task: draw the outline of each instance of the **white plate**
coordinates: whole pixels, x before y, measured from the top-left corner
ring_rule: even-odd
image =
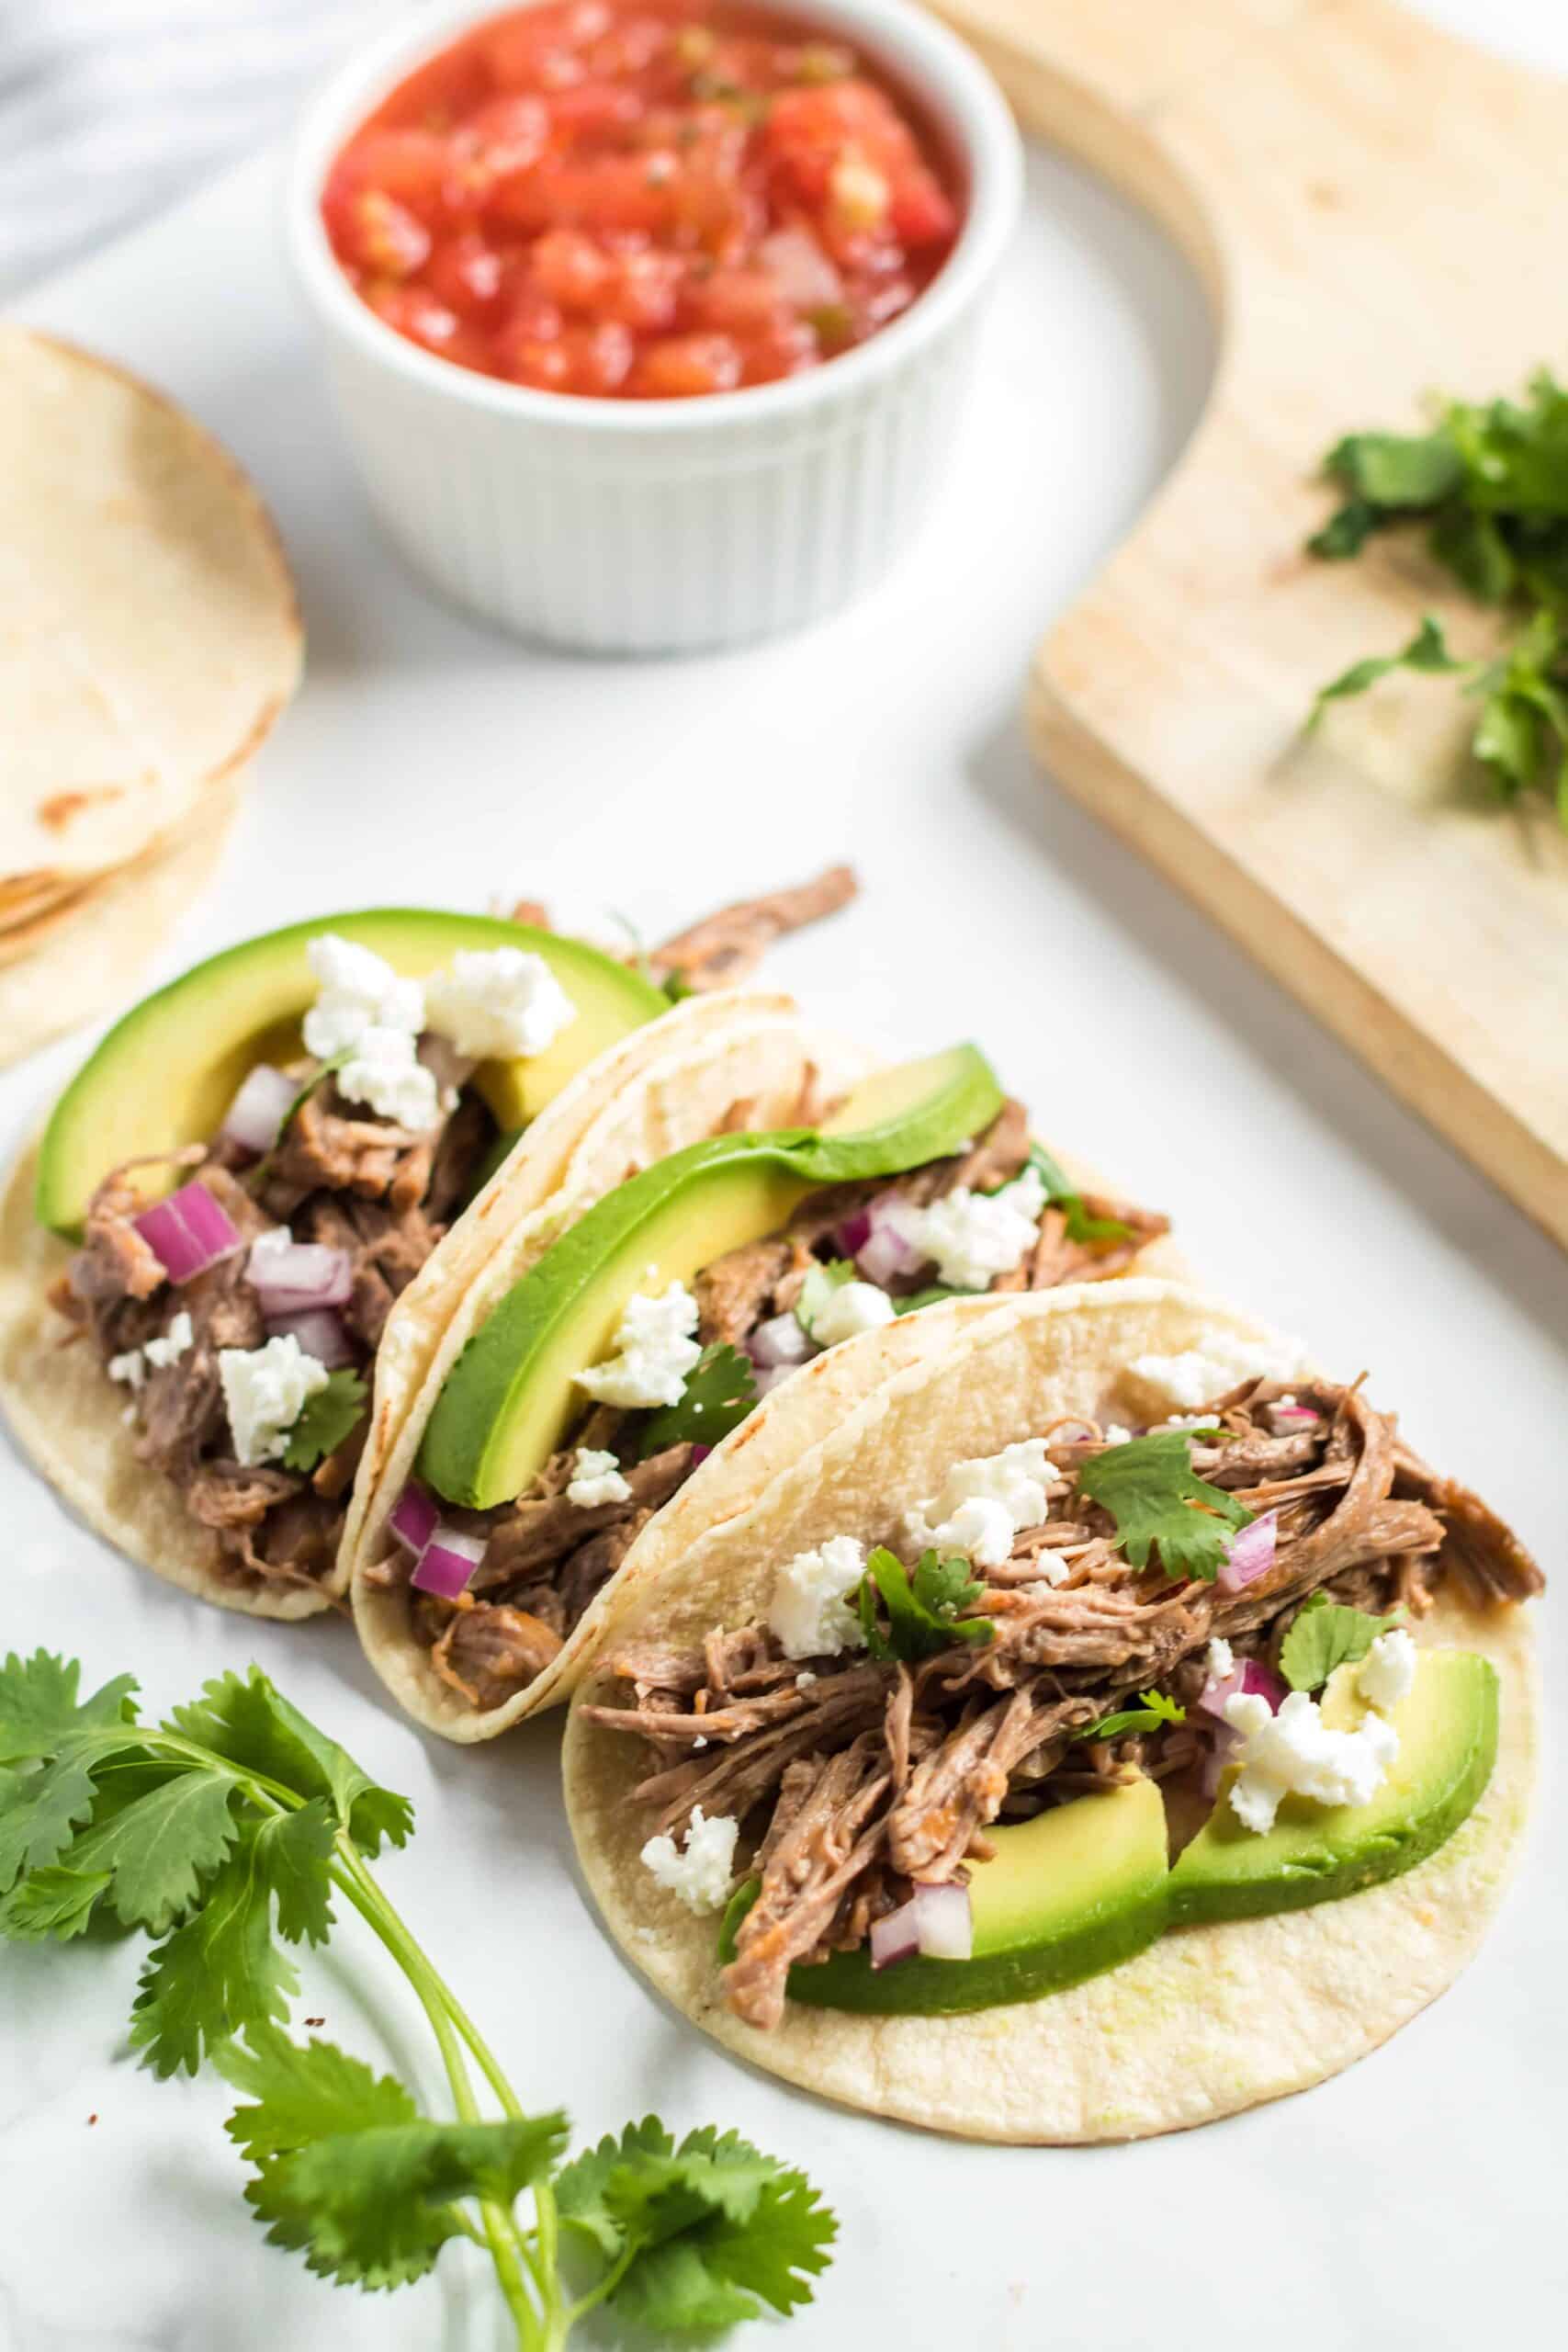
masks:
[[[481,906],[491,891],[546,892],[552,878],[659,925],[848,853],[869,886],[862,908],[781,952],[771,969],[823,1012],[914,1051],[973,1033],[1053,1130],[1173,1213],[1192,1256],[1350,1374],[1365,1365],[1427,1453],[1476,1482],[1562,1571],[1568,1263],[1232,949],[1031,769],[1015,723],[1019,677],[1034,636],[1133,516],[1190,427],[1204,387],[1209,342],[1196,297],[1153,235],[1076,173],[1040,159],[954,481],[919,552],[871,602],[820,632],[724,661],[601,667],[525,651],[432,605],[378,546],[349,480],[273,232],[276,164],[264,159],[25,305],[25,312],[164,381],[236,448],[271,499],[300,576],[310,646],[307,687],[270,747],[219,889],[171,947],[168,970],[243,933],[335,904],[412,898]],[[1557,2188],[1568,2083],[1568,1898],[1544,1816],[1523,1880],[1479,1963],[1449,1996],[1348,2077],[1225,2125],[1122,2151],[1005,2152],[955,2145],[835,2111],[740,2068],[648,1998],[582,1905],[558,1805],[554,1719],[478,1756],[424,1740],[389,1713],[344,1628],[268,1629],[186,1602],[85,1536],[18,1464],[0,1454],[0,1645],[79,1650],[95,1678],[132,1668],[159,1705],[254,1657],[419,1808],[420,1833],[385,1883],[491,2036],[525,2101],[568,2107],[584,2136],[656,2107],[678,2128],[713,2119],[807,2166],[841,2216],[839,2259],[785,2344],[1136,2352],[1260,2334],[1275,2352],[1361,2344],[1398,2352],[1543,2327],[1563,2270]],[[0,2342],[11,2352],[487,2352],[498,2342],[479,2257],[449,2249],[434,2283],[374,2301],[329,2288],[265,2244],[242,2206],[219,2087],[154,2085],[122,2052],[135,1952],[0,1954]],[[403,2064],[425,2043],[387,1967],[345,1930],[302,2005],[355,2049]],[[0,1133],[16,1138],[82,1051],[76,1040],[0,1083]]]

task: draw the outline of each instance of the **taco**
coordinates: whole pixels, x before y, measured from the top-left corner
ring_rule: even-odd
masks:
[[[1191,2125],[1317,2082],[1370,2051],[1444,1988],[1476,1949],[1518,1852],[1533,1772],[1535,1700],[1528,1600],[1542,1584],[1534,1562],[1474,1495],[1428,1467],[1363,1391],[1303,1369],[1300,1351],[1244,1317],[1170,1283],[1135,1280],[951,1312],[946,1346],[933,1363],[889,1374],[873,1333],[840,1352],[862,1395],[829,1433],[803,1429],[795,1459],[742,1514],[707,1527],[615,1622],[571,1712],[564,1750],[567,1805],[590,1891],[635,1965],[708,2033],[765,2069],[845,2103],[957,2134],[1017,2143],[1126,2139]]]
[[[802,1447],[827,1434],[859,1391],[838,1377],[841,1341],[875,1329],[886,1369],[929,1361],[943,1343],[949,1305],[977,1294],[1020,1292],[1164,1263],[1166,1219],[1089,1190],[1031,1139],[1027,1116],[972,1046],[869,1077],[806,1131],[733,1133],[647,1166],[580,1215],[563,1207],[547,1250],[498,1248],[451,1318],[417,1396],[387,1412],[391,1442],[367,1473],[364,1526],[354,1545],[353,1608],[367,1656],[402,1704],[428,1726],[463,1742],[487,1738],[569,1693],[626,1592],[657,1577],[702,1528],[745,1508]]]
[[[602,1192],[637,1162],[720,1128],[755,1096],[777,1120],[801,1115],[806,1051],[790,999],[759,992],[705,995],[675,1008],[651,981],[581,942],[504,922],[427,910],[377,910],[293,925],[214,956],[132,1009],[90,1057],[12,1174],[0,1219],[0,1407],[21,1445],[82,1516],[130,1556],[188,1590],[253,1614],[293,1618],[319,1611],[343,1592],[355,1477],[373,1432],[388,1441],[386,1397],[410,1395],[452,1308],[504,1236],[515,1255],[545,1204]],[[787,1041],[776,1053],[758,1043],[778,1027]]]

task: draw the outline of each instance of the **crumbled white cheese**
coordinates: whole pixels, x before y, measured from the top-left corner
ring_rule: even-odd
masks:
[[[799,1689],[808,1687],[816,1683],[818,1679],[818,1675],[810,1669],[803,1668],[795,1679],[795,1687]]]
[[[577,1507],[587,1509],[628,1500],[633,1490],[621,1472],[615,1453],[581,1447],[576,1451],[574,1473],[565,1490],[569,1501]]]
[[[640,1859],[656,1881],[696,1914],[721,1910],[728,1897],[739,1823],[733,1817],[722,1815],[708,1820],[699,1805],[694,1807],[682,1853],[670,1834],[658,1835],[642,1846]]]
[[[1292,1691],[1275,1713],[1260,1693],[1237,1693],[1225,1702],[1224,1722],[1244,1739],[1228,1802],[1245,1827],[1263,1835],[1272,1828],[1280,1804],[1289,1794],[1298,1794],[1329,1805],[1365,1804],[1376,1792],[1398,1750],[1398,1733],[1378,1714],[1369,1713],[1354,1732],[1325,1727],[1318,1706],[1304,1691]]]
[[[305,1014],[302,1035],[309,1053],[326,1060],[356,1045],[365,1031],[373,1027],[398,1029],[415,1036],[424,1024],[423,991],[418,980],[400,978],[389,964],[369,948],[327,933],[308,942],[307,959],[320,987],[316,1002]]]
[[[164,1335],[148,1340],[142,1351],[147,1364],[156,1370],[164,1369],[178,1362],[193,1344],[194,1333],[192,1319],[188,1312],[182,1310],[173,1317]]]
[[[1172,1415],[1156,1426],[1157,1431],[1191,1430],[1216,1427],[1213,1413],[1199,1413]]]
[[[1306,1353],[1303,1341],[1280,1335],[1258,1342],[1217,1329],[1206,1333],[1202,1345],[1174,1355],[1147,1354],[1132,1361],[1131,1373],[1164,1393],[1173,1406],[1191,1413],[1248,1377],[1285,1377],[1304,1368]]]
[[[347,1101],[364,1103],[380,1116],[407,1130],[420,1132],[434,1125],[439,1110],[439,1091],[434,1074],[417,1058],[417,1037],[406,1029],[372,1025],[360,1032],[350,1058],[337,1070],[337,1089]]]
[[[1416,1655],[1413,1637],[1404,1628],[1395,1628],[1375,1638],[1358,1669],[1357,1685],[1361,1697],[1373,1708],[1385,1712],[1400,1703],[1409,1693],[1416,1679]]]
[[[800,1659],[818,1655],[832,1655],[864,1645],[865,1636],[857,1613],[845,1598],[862,1580],[865,1568],[865,1551],[858,1540],[833,1536],[818,1548],[796,1555],[778,1572],[767,1621],[788,1658]]]
[[[1105,1427],[1102,1432],[1103,1442],[1107,1446],[1118,1446],[1131,1442],[1131,1430],[1119,1424],[1111,1424]]]
[[[283,1455],[288,1432],[309,1400],[329,1384],[329,1371],[319,1360],[306,1352],[292,1334],[272,1338],[257,1350],[220,1349],[218,1365],[237,1462],[251,1467]]]
[[[146,1369],[141,1350],[134,1349],[112,1356],[107,1362],[107,1370],[111,1380],[128,1385],[133,1392],[139,1390],[144,1380]]]
[[[1014,1271],[1037,1238],[1039,1223],[1046,1204],[1045,1188],[1037,1171],[1027,1168],[1017,1180],[989,1194],[960,1187],[926,1206],[904,1201],[890,1201],[880,1213],[885,1224],[925,1260],[934,1263],[941,1283],[963,1290],[985,1291],[996,1275]]]
[[[597,1400],[626,1410],[676,1404],[702,1351],[695,1337],[699,1313],[694,1297],[680,1280],[672,1280],[662,1295],[637,1295],[627,1304],[613,1342],[615,1352],[604,1362],[575,1375],[578,1384]]]
[[[1235,1661],[1232,1645],[1222,1636],[1214,1636],[1210,1641],[1207,1656],[1207,1666],[1209,1676],[1215,1680],[1224,1680],[1234,1672]]]
[[[852,1280],[839,1286],[816,1314],[808,1329],[809,1337],[825,1350],[863,1332],[881,1327],[895,1319],[897,1309],[888,1295],[872,1283]]]
[[[1031,1439],[1010,1444],[996,1456],[964,1460],[950,1469],[940,1494],[905,1514],[905,1526],[910,1541],[920,1549],[933,1548],[942,1555],[961,1554],[977,1566],[998,1566],[1010,1556],[1016,1534],[1046,1520],[1048,1488],[1058,1475],[1048,1462],[1044,1439]]]
[[[529,1057],[542,1053],[576,1017],[576,1009],[544,957],[512,945],[490,950],[458,950],[449,971],[432,975],[424,985],[426,1025],[449,1038],[461,1056],[478,1058]]]

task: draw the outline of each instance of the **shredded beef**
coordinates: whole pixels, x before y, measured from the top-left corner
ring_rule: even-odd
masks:
[[[475,1708],[486,1711],[498,1706],[536,1679],[561,1650],[561,1637],[539,1618],[514,1607],[479,1602],[454,1613],[431,1654],[437,1672]]]
[[[1417,1614],[1445,1573],[1491,1601],[1515,1600],[1541,1589],[1540,1571],[1511,1532],[1469,1490],[1437,1476],[1398,1440],[1395,1425],[1353,1388],[1298,1381],[1294,1404],[1316,1414],[1311,1425],[1274,1415],[1280,1383],[1245,1382],[1212,1408],[1226,1437],[1192,1445],[1199,1474],[1278,1518],[1275,1559],[1265,1574],[1233,1594],[1215,1583],[1168,1581],[1156,1562],[1137,1573],[1116,1549],[1114,1521],[1069,1488],[1075,1472],[1104,1442],[1072,1426],[1050,1441],[1062,1490],[1044,1526],[1022,1532],[1005,1568],[989,1573],[971,1612],[992,1621],[993,1639],[944,1650],[912,1666],[850,1652],[801,1664],[785,1658],[764,1624],[713,1632],[700,1649],[635,1640],[607,1661],[633,1703],[589,1705],[590,1720],[641,1737],[654,1768],[632,1792],[659,1826],[679,1833],[695,1806],[741,1821],[761,1891],[737,1933],[737,1957],[724,1973],[725,1997],[737,2015],[767,2028],[781,2017],[790,1967],[863,1942],[874,1920],[918,1883],[952,1881],[989,1852],[988,1826],[1143,1773],[1192,1783],[1208,1747],[1201,1720],[1101,1742],[1077,1738],[1134,1690],[1153,1687],[1193,1711],[1206,1679],[1208,1642],[1223,1634],[1238,1656],[1276,1659],[1291,1623],[1314,1592],[1379,1613],[1401,1600]]]
[[[345,1498],[365,1440],[365,1423],[310,1477],[269,1464],[249,1469],[233,1461],[218,1363],[221,1351],[258,1349],[268,1336],[259,1297],[248,1276],[248,1250],[225,1258],[175,1289],[133,1221],[145,1204],[129,1180],[135,1161],[110,1172],[89,1204],[83,1245],[51,1297],[65,1317],[90,1329],[103,1360],[141,1349],[183,1312],[191,1317],[191,1342],[171,1365],[148,1369],[133,1398],[139,1458],[180,1487],[192,1517],[215,1534],[225,1570],[240,1581],[313,1582],[331,1572],[343,1529]],[[468,1193],[494,1126],[479,1098],[463,1096],[439,1128],[423,1137],[360,1114],[323,1084],[304,1101],[276,1152],[243,1174],[243,1157],[229,1141],[184,1148],[157,1164],[188,1172],[212,1193],[246,1243],[282,1222],[296,1238],[346,1249],[353,1261],[353,1292],[342,1317],[367,1368],[395,1299],[421,1268]],[[455,1084],[464,1069],[441,1063]]]
[[[807,884],[727,906],[653,949],[649,959],[660,980],[676,975],[696,993],[736,985],[755,970],[767,948],[779,937],[821,919],[848,904],[857,895],[858,884],[851,867],[830,867]]]

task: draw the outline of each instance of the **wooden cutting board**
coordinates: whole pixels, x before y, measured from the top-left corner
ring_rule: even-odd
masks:
[[[1182,459],[1129,538],[1040,647],[1028,688],[1031,736],[1052,775],[1152,860],[1563,1245],[1568,1246],[1568,843],[1544,803],[1522,814],[1491,806],[1465,755],[1466,709],[1445,680],[1397,680],[1336,712],[1309,746],[1298,731],[1314,688],[1356,659],[1404,643],[1423,609],[1439,612],[1461,650],[1489,645],[1486,617],[1445,592],[1416,547],[1385,543],[1353,565],[1322,565],[1299,552],[1333,502],[1314,469],[1326,446],[1354,426],[1415,429],[1430,390],[1483,398],[1516,388],[1543,361],[1565,364],[1567,89],[1447,39],[1387,0],[937,0],[996,71],[1027,129],[1077,154],[1159,219],[1197,269],[1217,312],[1223,346],[1208,409]]]

